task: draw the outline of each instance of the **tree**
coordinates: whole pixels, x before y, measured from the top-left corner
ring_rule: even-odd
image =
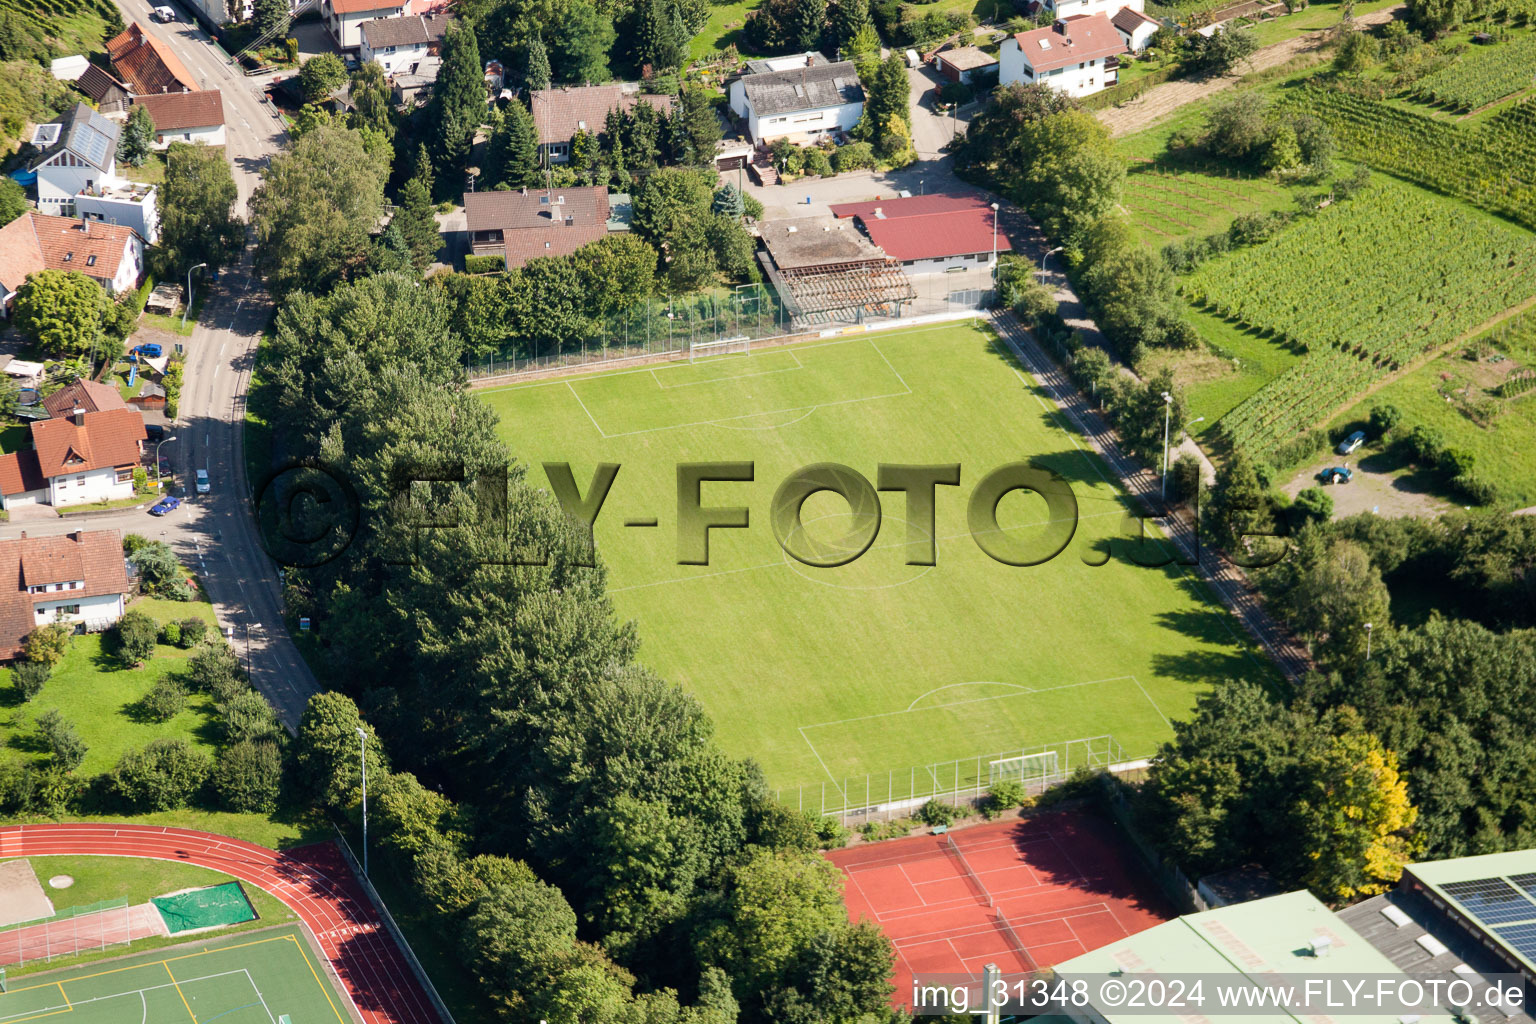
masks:
[[[361,760],[365,751],[370,775],[380,780],[389,772],[383,749],[372,729],[363,723],[356,706],[349,698],[332,691],[311,696],[302,715],[293,749],[293,757],[296,773],[306,791],[329,809],[338,810],[348,806],[361,783]],[[359,727],[368,734],[367,743],[360,742]]]
[[[1327,657],[1348,658],[1364,655],[1368,621],[1376,629],[1385,630],[1390,618],[1390,596],[1381,575],[1364,548],[1350,540],[1327,540],[1320,534],[1308,530],[1300,536],[1295,552],[1283,568],[1293,581],[1277,604],[1283,615]]]
[[[744,205],[740,191],[733,184],[726,182],[713,194],[712,209],[715,213],[723,214],[739,220],[744,214]]]
[[[117,151],[117,159],[133,167],[141,167],[152,151],[155,129],[154,121],[148,109],[140,104],[134,104],[120,133]]]
[[[28,276],[14,300],[12,323],[24,335],[32,339],[45,351],[57,354],[88,354],[100,340],[107,299],[101,286],[79,271],[43,270]]]
[[[8,224],[26,212],[29,208],[24,187],[9,176],[0,178],[0,226]]]
[[[1234,160],[1245,161],[1258,155],[1268,141],[1270,130],[1267,98],[1256,92],[1241,92],[1229,100],[1216,104],[1207,115],[1203,144],[1218,155]]]
[[[333,53],[320,53],[304,61],[298,75],[302,96],[307,103],[314,103],[324,100],[347,81],[347,70],[341,57]]]
[[[39,738],[50,755],[52,765],[64,772],[72,772],[83,760],[88,749],[76,732],[74,725],[63,717],[57,709],[51,709],[38,716],[35,723]]]
[[[1218,474],[1206,515],[1208,529],[1218,545],[1226,550],[1229,556],[1245,560],[1266,561],[1273,556],[1273,542],[1258,539],[1275,534],[1275,522],[1268,493],[1260,481],[1256,468],[1243,449],[1237,448],[1223,472]]]
[[[37,627],[28,634],[24,643],[24,656],[28,662],[43,664],[51,669],[63,658],[68,649],[71,636],[71,628],[61,621]]]
[[[794,49],[801,51],[813,51],[819,46],[826,24],[827,0],[791,0],[789,15],[784,26],[786,37]]]
[[[382,67],[377,61],[363,61],[352,74],[350,82],[350,97],[352,108],[348,118],[351,127],[373,129],[392,139],[396,130],[394,114],[392,90]]]
[[[428,122],[432,127],[437,169],[461,170],[468,156],[475,132],[486,119],[487,100],[483,68],[473,24],[463,19],[453,19],[447,26],[442,45],[442,61],[427,112]]]
[[[168,673],[162,676],[140,702],[140,707],[146,715],[154,721],[163,723],[173,718],[185,709],[188,693],[185,685],[177,675]]]
[[[276,741],[282,737],[283,731],[275,711],[263,695],[252,689],[246,689],[218,706],[223,722],[225,742],[230,743]]]
[[[1297,512],[1303,523],[1327,522],[1333,516],[1334,502],[1332,496],[1317,486],[1304,489],[1297,494],[1292,507]]]
[[[462,946],[467,964],[491,994],[515,1010],[552,982],[559,959],[575,944],[577,919],[573,910],[558,890],[536,879],[520,885],[494,885],[474,905],[464,923]]]
[[[1074,109],[1046,117],[1036,124],[1032,140],[1033,158],[1024,177],[1030,188],[1030,206],[1050,236],[1067,241],[1077,240],[1093,224],[1108,214],[1119,200],[1125,179],[1125,162],[1111,142],[1107,130],[1092,114]]]
[[[260,34],[274,36],[286,32],[291,19],[291,6],[288,0],[255,0],[253,7],[253,19]]]
[[[608,57],[616,37],[612,20],[589,0],[572,0],[552,35],[554,61],[559,81],[600,83],[607,81],[610,76]]]
[[[158,637],[158,627],[154,620],[144,612],[135,609],[128,611],[116,625],[115,630],[118,646],[119,656],[128,667],[137,667],[152,657]]]
[[[515,101],[507,106],[501,126],[489,140],[485,171],[486,185],[491,188],[502,186],[514,189],[539,185],[540,178],[537,133],[531,114],[521,102]]]
[[[1398,881],[1415,848],[1406,837],[1417,819],[1417,810],[1410,804],[1406,781],[1398,770],[1397,755],[1383,747],[1377,736],[1353,730],[1330,739],[1321,758],[1307,767],[1308,784],[1299,794],[1309,833],[1321,840],[1311,852],[1311,864],[1303,879],[1310,889],[1333,902],[1344,902],[1383,892]]]
[[[183,584],[185,573],[171,548],[164,541],[150,541],[137,547],[129,556],[138,572],[143,589],[150,594],[163,594]]]
[[[133,810],[148,812],[173,810],[186,805],[203,786],[211,774],[213,762],[206,754],[193,750],[183,738],[163,738],[151,742],[143,749],[124,753],[111,773],[108,781],[113,795]]]
[[[413,178],[403,187],[393,223],[398,225],[405,243],[410,251],[412,265],[418,274],[423,271],[433,262],[442,244],[432,201],[421,179]]]
[[[366,152],[361,134],[354,130],[330,126],[308,133],[294,142],[289,150],[271,159],[250,202],[251,220],[257,239],[256,266],[279,296],[297,289],[324,290],[359,267],[367,254],[370,234],[379,217],[383,206],[383,183],[388,170],[382,161]]]
[[[181,276],[198,263],[206,263],[208,270],[215,273],[235,259],[244,243],[244,228],[234,213],[239,194],[229,164],[219,149],[177,142],[167,147],[165,180],[161,186],[160,241],[152,253],[159,272],[168,277]]]
[[[1372,406],[1369,415],[1369,428],[1371,432],[1378,440],[1386,437],[1402,421],[1402,414],[1399,408],[1389,403],[1380,403]]]
[[[217,704],[226,704],[249,688],[238,657],[220,638],[217,642],[204,645],[195,650],[187,662],[187,675],[194,688],[212,695]]]
[[[832,0],[828,9],[826,40],[830,54],[841,50],[845,59],[851,59],[853,55],[852,43],[866,30],[874,31],[870,18],[868,0]],[[864,41],[859,46],[868,46]]]
[[[702,167],[713,167],[715,148],[722,135],[719,119],[704,89],[687,85],[680,91],[672,124],[679,141],[675,156],[679,163]]]
[[[868,81],[874,76],[880,56],[881,48],[880,39],[872,23],[865,22],[849,39],[845,46],[844,56],[855,63],[856,72],[862,81]],[[866,16],[868,11],[866,2],[864,8]]]
[[[1375,64],[1380,57],[1380,43],[1367,32],[1354,28],[1348,28],[1342,32],[1338,39],[1333,65],[1334,70],[1343,75],[1358,77]]]
[[[1186,63],[1192,72],[1211,77],[1227,75],[1240,63],[1247,60],[1258,48],[1258,39],[1250,29],[1242,28],[1234,29],[1219,29],[1208,36],[1197,33],[1189,36]]]
[[[1472,0],[1410,0],[1407,6],[1410,23],[1422,32],[1431,37],[1440,35],[1475,16],[1479,8]]]
[[[275,742],[243,740],[233,744],[221,751],[212,771],[212,785],[222,805],[230,811],[269,814],[277,808],[281,784],[282,764],[280,749]]]
[[[528,45],[527,78],[528,87],[533,90],[549,89],[551,82],[551,72],[548,54],[541,34],[535,34]]]
[[[11,672],[13,684],[24,702],[32,700],[41,690],[51,676],[52,666],[44,662],[30,661],[19,661],[12,665]]]
[[[681,67],[686,54],[687,38],[680,38],[674,18],[675,4],[670,0],[639,0],[636,18],[636,55],[642,65],[650,65],[655,72],[674,71]]]

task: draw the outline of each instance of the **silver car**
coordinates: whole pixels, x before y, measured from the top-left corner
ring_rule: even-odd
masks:
[[[200,468],[195,471],[195,489],[197,494],[206,494],[210,492],[211,487],[207,471]]]

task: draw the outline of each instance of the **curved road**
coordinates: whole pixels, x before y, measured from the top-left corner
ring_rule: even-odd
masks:
[[[185,376],[174,441],[164,445],[164,453],[185,480],[194,468],[207,468],[212,482],[210,495],[190,497],[179,510],[161,519],[150,518],[142,508],[63,519],[36,519],[0,524],[0,537],[13,538],[24,530],[33,536],[83,529],[117,529],[168,541],[187,565],[201,574],[222,626],[233,627],[235,649],[249,661],[253,683],[268,697],[290,728],[295,727],[308,698],[320,688],[285,629],[276,567],[258,544],[247,495],[242,428],[250,370],[259,339],[271,316],[271,301],[252,274],[248,252],[240,266],[227,270],[204,304],[199,325],[185,344]],[[269,156],[281,148],[287,134],[250,79],[229,65],[206,33],[187,20],[164,25],[150,19],[148,0],[116,0],[125,20],[134,22],[172,48],[204,87],[222,91],[227,127],[226,153],[232,164],[241,214]]]
[[[334,844],[326,843],[280,852],[239,840],[192,830],[165,827],[78,823],[26,825],[0,828],[0,859],[29,856],[124,856],[183,862],[215,870],[268,891],[297,914],[329,968],[365,1024],[439,1024],[439,1017]]]

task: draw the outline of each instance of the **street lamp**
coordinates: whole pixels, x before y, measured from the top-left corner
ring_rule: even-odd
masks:
[[[158,485],[162,480],[161,465],[159,455],[160,448],[164,443],[177,441],[176,435],[164,438],[155,444],[156,481]]]
[[[1371,653],[1371,643],[1373,632],[1373,624],[1369,622],[1364,624],[1367,634],[1367,645],[1366,660],[1369,660]]]
[[[363,876],[368,877],[367,819],[366,757],[366,733],[360,725],[356,729],[360,742],[360,755],[362,775],[362,837],[363,859]]]
[[[203,262],[188,268],[187,275],[187,299],[183,315],[182,326],[185,327],[187,316],[193,301],[192,281],[191,276],[193,270],[207,267],[207,263]]]
[[[1049,250],[1042,255],[1040,271],[1043,275],[1046,271],[1045,262],[1053,254],[1063,251],[1064,246],[1059,246]]]
[[[1168,444],[1172,397],[1169,392],[1162,392],[1161,396],[1165,404],[1165,418],[1164,447],[1162,473],[1162,499],[1166,504],[1166,482],[1168,463]]]
[[[989,205],[993,211],[992,226],[992,252],[991,261],[993,282],[995,288],[997,279],[997,228],[998,214],[1000,207],[999,203],[994,202]]]

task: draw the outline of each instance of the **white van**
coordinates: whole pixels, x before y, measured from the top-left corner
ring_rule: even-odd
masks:
[[[910,68],[917,68],[921,66],[921,58],[915,49],[908,48],[905,52],[905,58]]]
[[[168,6],[157,6],[152,8],[152,14],[155,20],[164,23],[174,22],[178,19],[174,10]]]

